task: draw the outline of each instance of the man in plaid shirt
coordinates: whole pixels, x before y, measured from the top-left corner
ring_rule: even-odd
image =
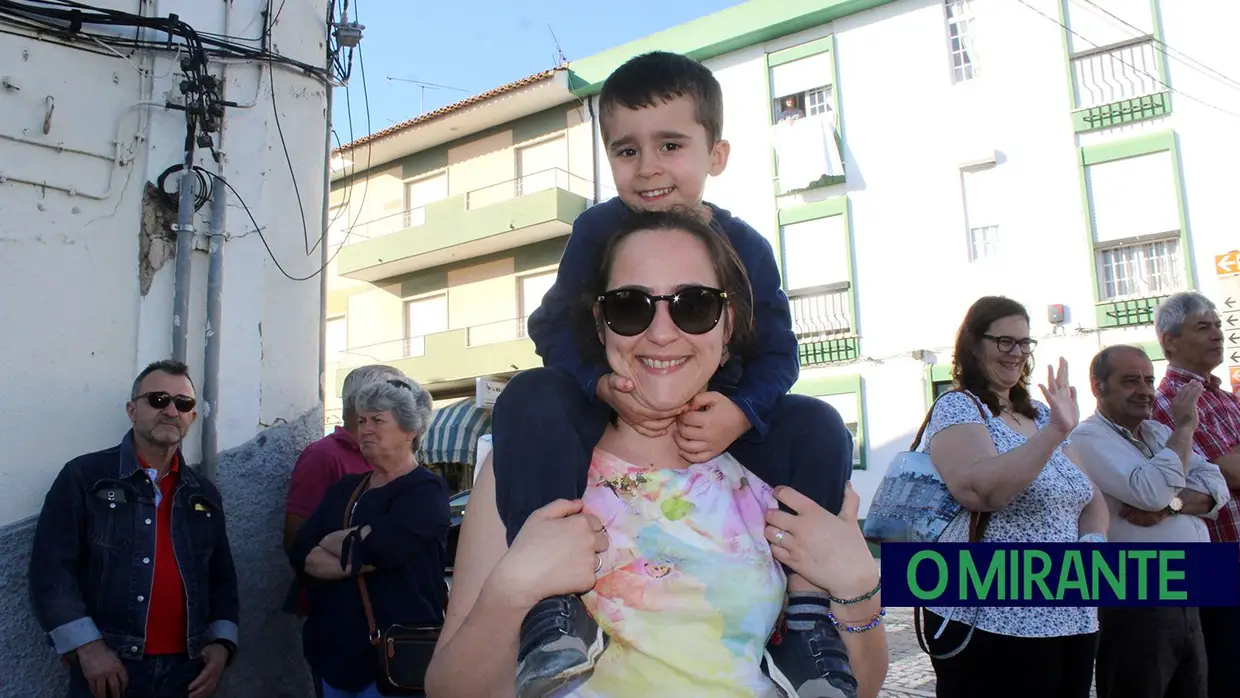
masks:
[[[1194,450],[1219,468],[1231,492],[1231,498],[1218,513],[1217,521],[1205,521],[1213,542],[1236,546],[1240,556],[1240,458],[1240,398],[1221,388],[1221,380],[1212,373],[1223,362],[1224,340],[1221,321],[1214,304],[1203,295],[1192,291],[1173,294],[1159,306],[1155,314],[1156,331],[1169,365],[1156,393],[1153,417],[1171,428],[1175,426],[1171,408],[1173,398],[1179,389],[1192,382],[1202,383],[1203,391],[1198,403],[1199,423],[1194,435]],[[1240,607],[1200,608],[1201,622],[1206,644],[1210,698],[1240,696]]]

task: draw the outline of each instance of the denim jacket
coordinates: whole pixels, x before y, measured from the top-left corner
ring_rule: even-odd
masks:
[[[118,446],[71,460],[61,471],[48,492],[36,526],[29,568],[29,588],[36,618],[57,653],[63,655],[100,638],[122,658],[141,659],[144,654],[148,607],[153,581],[156,534],[155,486],[137,461],[131,430]],[[182,467],[173,500],[172,531],[174,552],[184,584],[187,605],[188,655],[196,658],[207,644],[220,640],[238,644],[239,601],[236,574],[227,538],[221,496],[216,487],[189,467]]]

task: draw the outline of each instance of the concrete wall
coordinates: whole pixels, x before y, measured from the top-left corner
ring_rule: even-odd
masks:
[[[829,254],[848,257],[857,307],[852,329],[861,339],[861,356],[855,361],[803,370],[799,388],[818,393],[860,393],[866,469],[853,477],[863,502],[862,516],[888,462],[908,445],[925,413],[930,361],[950,366],[953,337],[969,305],[981,295],[1004,294],[1022,301],[1033,316],[1033,335],[1040,340],[1035,377],[1045,377],[1046,364],[1067,358],[1085,416],[1095,408],[1087,384],[1088,361],[1102,345],[1153,342],[1152,326],[1099,330],[1079,149],[1173,129],[1178,140],[1186,223],[1180,250],[1190,258],[1196,288],[1220,301],[1213,256],[1240,247],[1223,188],[1240,150],[1230,113],[1240,113],[1240,95],[1182,59],[1167,58],[1174,110],[1165,118],[1079,135],[1074,132],[1063,31],[1056,0],[1029,0],[1049,20],[1021,3],[975,3],[979,78],[954,84],[942,0],[901,0],[821,26],[705,61],[724,87],[725,135],[733,147],[727,172],[707,184],[707,198],[747,220],[781,252],[779,217],[819,202],[833,202],[849,215],[850,243]],[[842,183],[785,195],[776,193],[767,55],[834,36],[835,73],[846,176]],[[1204,4],[1159,3],[1164,44],[1192,51],[1194,60],[1227,75],[1240,74],[1240,58],[1227,51],[1222,29],[1240,13],[1237,4],[1216,0]],[[984,153],[994,153],[997,186],[991,196],[1001,232],[1002,253],[994,259],[970,260],[962,170]],[[1057,329],[1047,319],[1048,304],[1065,304],[1069,320]],[[1122,15],[1134,4],[1099,3]],[[603,164],[603,185],[612,184]]]
[[[0,660],[0,697],[52,695],[62,673],[29,616],[24,579],[31,523],[54,476],[69,458],[118,443],[128,425],[123,408],[133,377],[145,364],[172,355],[174,262],[170,212],[143,192],[167,167],[182,160],[185,125],[182,113],[139,104],[177,99],[180,76],[172,53],[123,59],[80,44],[69,46],[9,34],[0,36],[0,59],[6,75],[23,89],[0,91],[0,134],[24,137],[28,142],[0,139],[0,161],[7,179],[0,181],[0,311],[0,361],[6,368],[0,415],[8,433],[7,456],[0,460],[0,615],[12,648]],[[276,269],[275,259],[293,276],[310,276],[322,265],[321,248],[306,254],[321,236],[326,122],[324,85],[297,72],[261,63],[227,65],[225,98],[243,106],[228,109],[217,142],[225,157],[221,172],[237,190],[271,246],[273,261],[236,195],[228,194],[221,325],[209,329],[222,343],[219,404],[200,407],[218,415],[219,477],[229,508],[229,530],[239,562],[243,595],[242,652],[224,695],[306,695],[297,685],[298,639],[279,609],[288,566],[279,550],[280,517],[287,476],[300,449],[319,433],[320,278],[292,282]],[[266,0],[207,3],[165,0],[158,11],[177,14],[198,31],[252,37],[261,29]],[[319,0],[287,6],[273,32],[277,52],[306,63],[321,64],[327,2]],[[209,206],[204,206],[194,222],[199,233],[192,259],[191,313],[178,322],[188,330],[188,361],[201,388],[205,339],[206,236]],[[200,427],[193,429],[184,447],[191,464],[201,460]],[[273,78],[290,166],[278,134],[270,100]],[[133,12],[139,3],[108,0],[102,7]],[[197,165],[217,171],[209,155],[199,151]],[[291,172],[296,172],[303,209],[292,192]],[[114,139],[125,154],[119,165],[112,160]],[[45,119],[49,97],[56,104],[51,120]]]

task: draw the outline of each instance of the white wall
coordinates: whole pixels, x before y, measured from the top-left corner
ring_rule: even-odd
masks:
[[[37,146],[0,139],[0,167],[5,175],[76,189],[79,195],[0,179],[0,363],[6,367],[0,399],[0,419],[8,433],[5,459],[0,459],[0,525],[37,513],[50,480],[70,457],[116,444],[128,426],[123,407],[134,375],[147,363],[171,355],[173,259],[157,271],[145,298],[138,287],[143,186],[182,158],[183,114],[158,107],[134,107],[142,100],[165,101],[181,79],[171,54],[161,54],[153,64],[154,85],[147,93],[133,62],[94,51],[6,35],[0,37],[0,63],[21,91],[0,90],[0,135],[24,135]],[[293,418],[318,404],[319,327],[321,320],[319,279],[291,282],[277,270],[239,201],[230,194],[223,287],[222,342],[219,447],[226,450],[247,441],[266,425]],[[323,84],[278,66],[273,73],[281,124],[292,166],[286,162],[271,106],[271,72],[265,63],[229,63],[225,98],[250,107],[227,109],[221,149],[226,155],[223,173],[244,198],[281,265],[293,276],[309,276],[321,266],[320,252],[306,256],[302,216],[313,244],[321,232],[326,104]],[[176,13],[196,30],[245,37],[259,34],[266,0],[207,3],[169,0],[159,3],[159,14]],[[323,63],[325,0],[287,5],[273,33],[277,52],[307,63]],[[207,254],[194,252],[188,359],[197,385],[202,385]],[[107,156],[119,129],[122,145],[136,148],[135,160],[115,167],[105,159],[54,150],[56,143]],[[200,457],[197,427],[186,442],[186,456],[195,463]],[[50,131],[42,134],[46,98],[56,101]],[[112,0],[101,5],[133,13],[140,3]],[[295,171],[304,209],[299,212],[289,171]],[[208,230],[207,205],[196,222],[199,232]],[[197,164],[214,171],[215,165],[200,153]]]
[[[1051,20],[1016,2],[974,2],[981,43],[978,78],[954,85],[942,0],[904,0],[706,62],[724,87],[725,136],[733,145],[728,171],[708,183],[707,198],[746,220],[773,243],[777,238],[777,209],[846,194],[850,201],[862,359],[852,364],[803,370],[802,379],[859,374],[864,384],[868,470],[853,477],[865,508],[888,462],[909,444],[925,412],[925,365],[910,355],[917,350],[933,351],[940,363],[950,364],[954,335],[969,305],[982,295],[1009,295],[1025,304],[1033,319],[1033,334],[1041,340],[1035,379],[1045,380],[1045,365],[1066,357],[1085,417],[1094,410],[1087,377],[1089,359],[1103,345],[1154,340],[1152,327],[1097,331],[1077,147],[1171,127],[1179,133],[1191,240],[1199,289],[1217,298],[1213,256],[1240,246],[1228,191],[1240,144],[1233,134],[1240,117],[1240,93],[1172,57],[1173,115],[1155,124],[1078,137],[1073,133],[1067,68],[1055,0],[1028,0]],[[765,54],[835,34],[840,98],[847,182],[800,195],[774,196]],[[1240,75],[1240,58],[1227,50],[1222,27],[1235,25],[1240,6],[1224,0],[1190,3],[1162,2],[1164,39],[1174,57],[1183,51],[1229,77]],[[997,152],[997,202],[1005,254],[997,260],[969,262],[960,167],[984,151]],[[1067,304],[1071,316],[1057,337],[1047,318],[1048,304]],[[1187,98],[1184,94],[1235,113],[1231,116]]]

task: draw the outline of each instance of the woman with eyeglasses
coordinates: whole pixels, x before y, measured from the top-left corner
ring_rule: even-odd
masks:
[[[885,671],[887,656],[875,564],[856,524],[857,496],[849,489],[838,518],[787,487],[778,493],[727,453],[700,464],[686,461],[672,434],[647,436],[620,419],[612,419],[595,447],[581,501],[559,500],[534,512],[508,547],[505,528],[496,506],[495,480],[489,457],[482,465],[463,524],[448,617],[427,678],[428,692],[438,698],[469,696],[511,697],[519,670],[521,625],[531,607],[548,596],[584,592],[584,606],[603,632],[591,646],[581,648],[593,665],[550,694],[536,686],[521,695],[553,695],[559,698],[638,698],[666,696],[779,698],[797,693],[772,665],[767,648],[782,612],[805,612],[785,605],[787,581],[781,562],[847,604],[832,606],[835,621],[856,631],[841,633],[858,676],[871,676],[874,663]],[[578,317],[586,347],[604,357],[613,372],[631,377],[641,401],[658,409],[684,404],[704,389],[730,351],[743,351],[752,331],[750,291],[743,266],[726,240],[697,218],[666,212],[634,214],[610,241]],[[544,621],[578,626],[589,620],[569,614]],[[814,695],[843,695],[823,680]],[[798,514],[778,511],[777,496]]]
[[[1048,366],[1046,384],[1038,387],[1046,403],[1032,399],[1030,385],[1036,341],[1030,337],[1030,319],[1023,305],[1004,297],[982,297],[969,309],[957,335],[953,365],[954,391],[945,394],[936,402],[921,442],[951,493],[966,510],[982,513],[982,542],[1035,543],[1104,542],[1109,520],[1105,502],[1089,478],[1074,464],[1068,438],[1080,419],[1075,389],[1069,383],[1067,363],[1061,358],[1056,369]],[[1008,607],[1000,608],[927,608],[925,630],[937,681],[938,698],[981,698],[1001,694],[1008,698],[1087,698],[1091,688],[1097,629],[1096,609],[1080,607]],[[937,658],[963,646],[955,656]]]
[[[391,378],[362,387],[355,399],[360,450],[374,469],[372,473],[348,475],[328,490],[314,514],[301,527],[289,557],[295,569],[305,577],[310,599],[303,647],[308,664],[322,677],[323,698],[375,698],[388,693],[372,637],[393,625],[434,626],[441,624],[446,603],[444,560],[450,514],[448,485],[441,477],[418,464],[415,457],[420,438],[431,421],[432,398],[421,386],[407,378]]]

